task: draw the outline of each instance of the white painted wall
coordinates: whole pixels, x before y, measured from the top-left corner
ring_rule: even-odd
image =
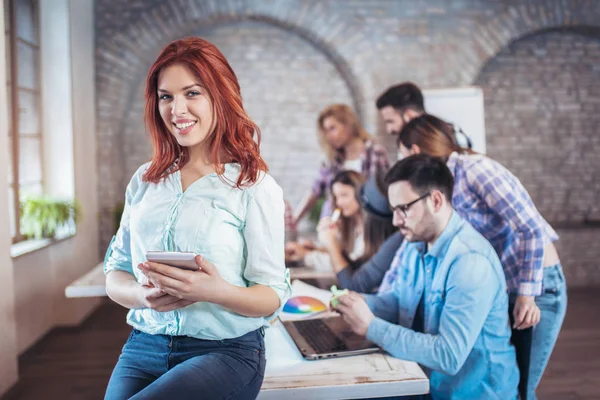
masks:
[[[69,12],[69,0],[53,0],[39,2],[41,19],[40,26],[42,93],[42,128],[43,136],[45,192],[54,197],[65,199],[71,199],[74,194],[73,163],[73,121],[71,73],[70,35]]]
[[[461,127],[465,133],[471,138],[473,145],[473,150],[483,154],[486,154],[486,143],[483,90],[479,87],[471,87],[450,88],[438,89],[429,89],[423,90],[425,110],[429,113]]]
[[[8,390],[16,381],[18,376],[16,342],[16,324],[14,310],[14,290],[13,267],[10,251],[11,239],[8,223],[9,216],[8,209],[8,143],[8,110],[6,84],[1,84],[0,89],[0,221],[4,221],[0,225],[0,351],[0,396]],[[0,82],[6,82],[6,56],[5,41],[3,37],[0,41]],[[0,18],[0,33],[5,31],[4,18]],[[4,1],[0,1],[0,10],[4,16]]]
[[[17,352],[22,353],[52,328],[61,325],[77,325],[99,304],[100,299],[65,299],[64,290],[69,283],[89,270],[99,262],[97,251],[98,212],[96,190],[97,174],[96,170],[95,111],[94,46],[93,0],[53,0],[51,11],[44,7],[41,11],[55,13],[69,11],[69,15],[55,16],[58,20],[70,26],[61,28],[62,33],[69,31],[71,83],[69,90],[72,101],[70,113],[65,110],[63,115],[71,114],[72,139],[65,141],[64,146],[55,150],[59,156],[65,155],[63,149],[71,147],[73,153],[74,193],[82,208],[83,215],[75,236],[45,248],[13,259],[17,342]],[[8,228],[2,226],[0,235],[8,235]],[[7,197],[0,195],[0,208]],[[7,173],[0,172],[0,179],[5,179]]]

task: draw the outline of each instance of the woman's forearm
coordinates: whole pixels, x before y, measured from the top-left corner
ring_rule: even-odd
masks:
[[[353,271],[346,269],[337,272],[339,287],[349,289],[361,293],[370,293],[380,285],[386,273],[391,267],[394,258],[403,241],[403,237],[399,232],[395,232],[380,246],[378,252],[359,267],[353,265]]]
[[[341,249],[339,246],[330,246],[327,250],[330,256],[331,262],[333,269],[336,274],[349,266],[348,260],[345,258]]]
[[[106,277],[106,292],[111,299],[122,306],[130,309],[141,308],[143,306],[139,298],[139,284],[133,275],[127,272],[115,270],[108,273]]]
[[[248,288],[232,285],[227,283],[221,293],[219,297],[215,302],[225,308],[242,315],[250,317],[264,317],[273,314],[280,306],[280,300],[275,290],[267,286],[257,284]]]

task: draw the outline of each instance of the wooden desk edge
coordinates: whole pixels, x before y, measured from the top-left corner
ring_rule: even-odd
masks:
[[[283,387],[265,387],[264,382],[258,397],[259,400],[278,400],[284,398],[287,400],[324,399],[336,399],[371,398],[375,393],[377,397],[418,395],[429,393],[429,380],[425,377],[421,378],[413,378],[400,381],[374,382],[368,382],[348,384],[313,386],[307,384],[300,386],[294,386],[290,385]]]

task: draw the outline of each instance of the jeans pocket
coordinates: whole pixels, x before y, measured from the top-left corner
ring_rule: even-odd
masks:
[[[535,299],[536,303],[540,309],[553,313],[559,311],[565,301],[566,293],[566,287],[560,264],[554,266],[545,268],[543,282],[543,293]]]
[[[240,342],[233,340],[221,340],[222,346],[226,348],[237,349],[247,351],[258,354],[261,351],[265,351],[261,347],[259,343]]]
[[[136,329],[132,329],[129,335],[122,348],[122,353],[126,351],[126,349],[130,347],[131,346],[135,340],[135,338],[139,335],[140,331]]]
[[[564,292],[565,288],[565,281],[561,265],[557,263],[556,265],[549,267],[544,268],[543,285],[543,291],[542,296],[546,295],[553,296],[560,296]]]
[[[142,332],[138,330],[134,328],[133,328],[128,338],[127,342],[130,342],[135,340],[141,333]]]
[[[262,348],[263,337],[262,336],[259,330],[249,332],[239,337],[227,339],[224,339],[220,341],[225,347],[244,348],[259,350]]]
[[[264,377],[266,366],[266,354],[264,349],[261,349],[259,353],[259,367],[257,371],[258,374],[262,377]]]

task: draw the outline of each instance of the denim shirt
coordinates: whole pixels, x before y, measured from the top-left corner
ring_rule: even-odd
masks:
[[[127,188],[125,206],[119,229],[107,251],[104,268],[106,274],[116,269],[132,274],[139,283],[145,279],[136,266],[146,260],[145,253],[150,250],[194,252],[215,265],[222,278],[233,286],[246,287],[259,284],[272,288],[279,296],[281,309],[291,293],[289,274],[284,262],[284,205],[282,191],[271,176],[263,172],[254,185],[237,189],[228,182],[236,182],[240,173],[240,164],[226,164],[223,176],[225,182],[215,173],[207,175],[193,182],[183,193],[178,169],[157,183],[143,182],[142,177],[149,164],[144,164],[133,176]],[[127,317],[127,323],[145,333],[192,337],[200,339],[215,340],[235,338],[262,327],[269,327],[269,319],[276,317],[277,312],[269,317],[246,317],[209,302],[197,302],[181,309],[168,312],[160,312],[150,309],[131,309]]]
[[[367,303],[376,317],[368,327],[367,338],[377,344],[394,357],[417,362],[423,366],[430,377],[430,390],[434,399],[516,399],[519,379],[515,350],[510,341],[511,333],[508,318],[508,299],[505,280],[498,256],[488,241],[454,211],[447,226],[428,252],[425,243],[407,243],[402,256],[402,263],[392,290],[385,293],[366,296]],[[423,334],[411,330],[419,302],[424,295]]]

